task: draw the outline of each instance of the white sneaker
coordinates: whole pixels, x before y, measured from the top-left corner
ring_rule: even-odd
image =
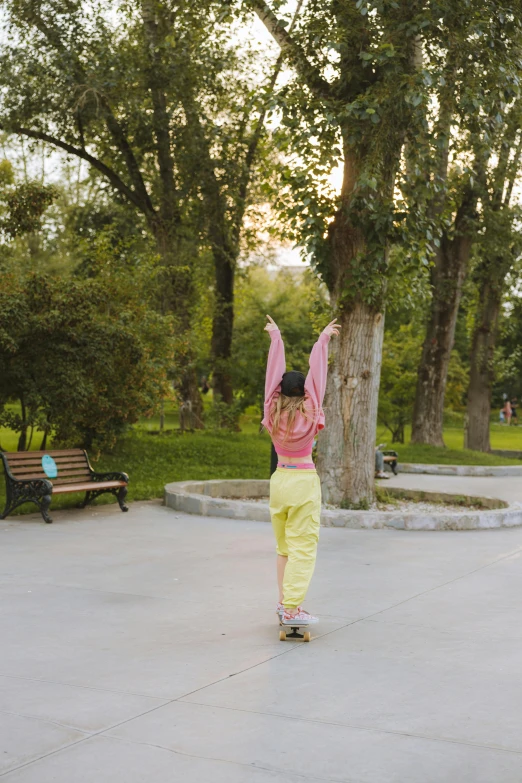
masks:
[[[318,618],[312,615],[301,607],[298,607],[295,615],[292,615],[285,609],[280,621],[284,625],[300,625],[298,626],[312,624],[318,622]]]
[[[375,477],[381,479],[389,479],[390,477],[387,473],[383,472],[378,472]]]
[[[284,613],[284,605],[280,602],[277,604],[276,613],[279,617],[280,620],[281,618]]]

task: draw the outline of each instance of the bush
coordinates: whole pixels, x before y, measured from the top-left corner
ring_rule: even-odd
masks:
[[[110,447],[129,424],[136,422],[140,416],[152,413],[162,397],[168,397],[167,369],[173,364],[170,320],[150,310],[140,299],[142,287],[117,276],[92,279],[53,279],[39,273],[24,277],[12,274],[5,276],[0,299],[0,423],[15,429],[19,434],[18,450],[26,449],[28,428],[36,424],[46,433],[52,433],[55,441],[65,446]],[[19,412],[6,409],[6,403],[19,401]]]

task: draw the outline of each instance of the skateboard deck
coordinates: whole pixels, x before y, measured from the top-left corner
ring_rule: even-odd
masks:
[[[285,641],[291,639],[300,640],[306,642],[310,642],[312,637],[309,629],[309,625],[284,625],[280,621],[280,641]],[[300,633],[300,629],[304,629],[302,634]]]

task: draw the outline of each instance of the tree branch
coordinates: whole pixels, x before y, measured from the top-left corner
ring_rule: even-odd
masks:
[[[121,126],[114,115],[106,97],[96,91],[101,103],[103,113],[105,117],[107,128],[124,159],[128,170],[129,176],[134,186],[134,193],[146,206],[147,215],[155,212],[137,162],[131,147]],[[72,60],[73,68],[78,86],[87,84],[88,80],[83,67],[74,53],[64,45],[59,35],[45,21],[41,16],[32,9],[27,18],[28,22],[33,24],[44,36],[52,47],[60,53],[65,60]]]
[[[148,85],[151,95],[153,107],[153,125],[157,146],[159,170],[162,186],[162,205],[161,210],[166,221],[181,221],[175,184],[174,163],[171,152],[171,144],[167,103],[165,91],[165,79],[163,75],[163,64],[161,60],[161,47],[164,41],[160,36],[160,29],[156,20],[154,6],[151,0],[142,0],[142,17],[145,35],[148,42],[148,65],[146,72]]]
[[[511,172],[507,182],[506,192],[504,198],[504,205],[509,206],[514,186],[517,176],[519,170],[522,152],[522,133],[521,133],[515,152],[513,160],[511,163]]]
[[[233,239],[236,246],[239,242],[242,223],[244,215],[249,184],[250,184],[252,168],[263,129],[267,110],[268,99],[273,93],[277,79],[281,70],[284,60],[283,52],[281,51],[278,57],[266,91],[266,98],[259,115],[253,132],[250,139],[247,150],[238,189],[237,206],[234,217],[234,222],[232,228]],[[304,0],[298,0],[296,8],[290,25],[287,34],[291,34],[303,4]]]
[[[331,86],[321,75],[318,69],[311,64],[301,47],[292,37],[264,0],[248,0],[248,2],[273,38],[280,47],[282,56],[287,59],[293,65],[312,92],[321,100],[330,99],[334,96]]]
[[[125,184],[118,174],[100,160],[91,155],[83,149],[78,148],[46,133],[25,128],[19,126],[5,127],[0,125],[0,129],[8,133],[13,133],[42,141],[62,149],[69,154],[74,155],[86,161],[105,176],[109,180],[113,186],[142,212],[149,217],[155,216],[155,211],[146,204],[134,191]]]
[[[507,118],[507,127],[501,139],[499,149],[497,155],[497,164],[492,177],[493,184],[491,202],[496,209],[500,208],[505,187],[508,176],[509,157],[516,137],[519,126],[518,108],[515,104],[515,108]]]

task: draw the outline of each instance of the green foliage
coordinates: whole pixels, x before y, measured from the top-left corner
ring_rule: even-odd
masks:
[[[291,237],[305,248],[323,279],[347,303],[356,296],[379,308],[387,291],[386,277],[399,276],[407,285],[418,269],[427,268],[440,243],[442,229],[452,238],[452,222],[462,199],[463,187],[475,188],[480,178],[479,163],[488,158],[488,151],[495,150],[520,86],[521,5],[501,0],[494,2],[419,4],[408,2],[387,3],[373,0],[366,2],[305,5],[294,39],[308,58],[308,71],[295,57],[296,77],[281,88],[276,106],[282,121],[274,137],[285,157],[275,200]],[[344,167],[343,193],[335,193],[329,177],[342,160]],[[343,251],[333,245],[336,228],[346,231]],[[448,143],[451,148],[451,172],[447,178],[443,159]],[[403,253],[388,261],[389,244],[402,245]],[[397,170],[400,188],[394,187]],[[352,241],[356,252],[348,252]]]
[[[239,430],[239,418],[243,408],[241,400],[234,400],[232,404],[227,404],[218,399],[213,399],[206,410],[204,419],[206,428],[211,431],[226,430],[233,432]]]
[[[116,273],[92,280],[54,280],[38,273],[25,277],[12,274],[5,277],[3,289],[0,293],[0,389],[1,423],[20,432],[19,449],[26,448],[27,429],[34,426],[53,434],[54,443],[100,448],[113,444],[118,436],[141,415],[153,412],[160,399],[169,393],[166,375],[172,361],[171,323],[153,312],[140,299],[140,291]],[[14,400],[20,402],[20,412],[14,412],[4,405]]]
[[[500,321],[499,332],[499,344],[495,356],[495,374],[496,378],[493,393],[494,404],[499,407],[504,403],[503,397],[504,393],[511,399],[515,396],[522,400],[522,300],[517,289],[513,289],[506,302]]]
[[[14,238],[22,234],[33,232],[40,228],[42,215],[53,202],[57,196],[57,189],[53,186],[44,186],[35,182],[20,185],[4,195],[8,214],[4,220],[2,228],[7,235]]]
[[[448,411],[456,411],[461,410],[465,401],[465,397],[468,385],[469,375],[468,367],[464,364],[458,352],[454,349],[451,354],[448,370],[448,374],[445,398],[445,409]]]
[[[421,349],[421,342],[419,338],[419,332],[410,325],[401,325],[397,331],[386,331],[382,358],[378,413],[378,421],[389,429],[393,442],[404,443],[404,428],[411,420],[416,388],[417,370]]]
[[[386,330],[383,348],[378,413],[378,421],[389,430],[393,441],[402,444],[405,440],[405,427],[411,422],[417,382],[417,370],[422,349],[423,335],[414,322],[406,325],[400,325],[397,330]],[[450,411],[462,409],[468,381],[468,372],[458,352],[454,350],[450,359],[445,401],[446,408]]]
[[[431,10],[418,8],[414,3],[326,3],[320,7],[305,6],[295,39],[302,47],[315,70],[328,80],[323,90],[313,88],[301,74],[280,91],[278,107],[283,121],[275,139],[288,158],[282,171],[282,188],[278,189],[277,204],[290,228],[290,233],[310,254],[319,273],[332,290],[340,273],[330,243],[333,229],[331,219],[337,214],[339,223],[350,228],[352,242],[361,249],[353,254],[339,252],[343,262],[341,295],[347,303],[356,296],[375,306],[382,304],[387,267],[387,248],[404,220],[404,211],[394,203],[393,186],[401,148],[407,134],[415,135],[424,124],[424,110],[429,100],[431,83],[425,69],[416,69],[413,60],[415,46],[426,46],[438,23]],[[340,198],[331,186],[330,175],[341,160],[344,164],[345,186]],[[426,242],[419,242],[415,251],[426,260]]]
[[[39,182],[31,181],[16,184],[13,168],[10,162],[4,159],[0,163],[0,234],[9,239],[38,231],[41,227],[42,218],[46,210],[56,199],[58,195],[58,189],[52,185],[44,185]]]

